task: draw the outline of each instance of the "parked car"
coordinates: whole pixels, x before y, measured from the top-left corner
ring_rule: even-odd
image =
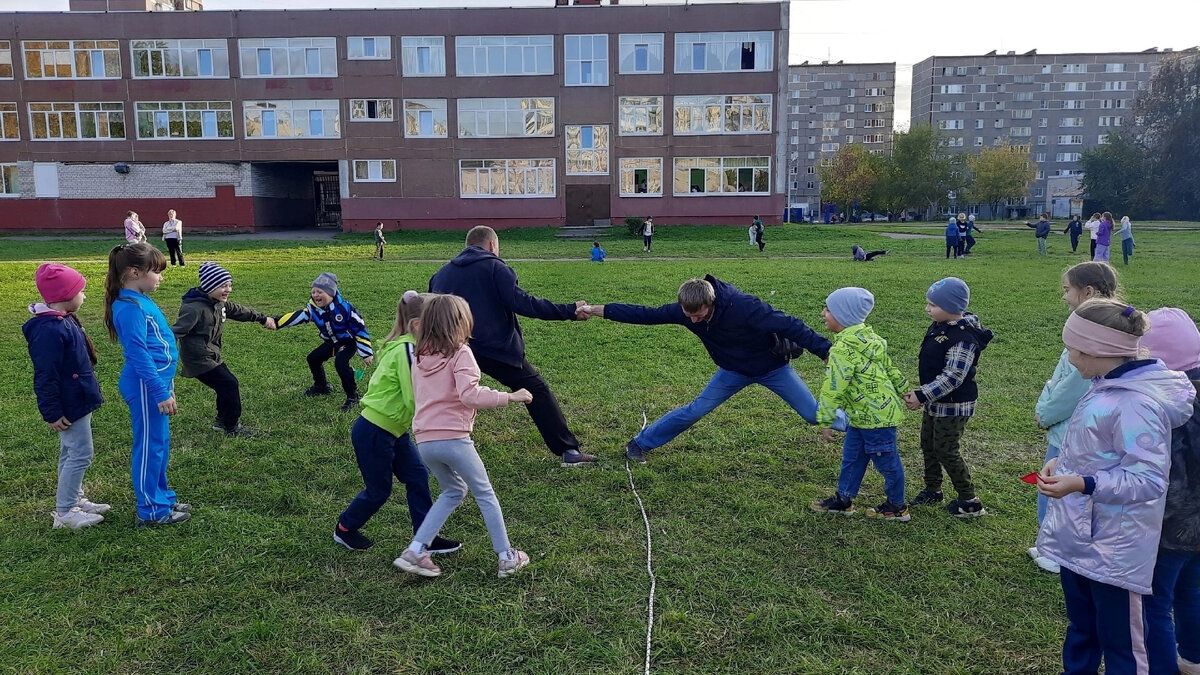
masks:
[[[890,220],[889,215],[878,213],[863,213],[861,216],[861,222],[889,222]]]

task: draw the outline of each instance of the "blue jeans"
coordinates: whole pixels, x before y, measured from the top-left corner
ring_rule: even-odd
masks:
[[[1039,527],[1044,520],[1048,505],[1048,498],[1039,492],[1037,496],[1037,519]],[[1043,466],[1053,458],[1058,457],[1060,453],[1060,448],[1052,445],[1048,445],[1043,463]]]
[[[1123,239],[1121,243],[1122,247],[1123,261],[1125,265],[1128,265],[1130,256],[1132,256],[1134,251],[1134,239]]]
[[[843,445],[843,456],[837,492],[846,499],[856,498],[869,462],[873,462],[877,470],[883,475],[885,482],[885,492],[888,502],[897,505],[905,504],[905,473],[897,449],[897,427],[862,429],[851,427],[847,430]]]
[[[754,377],[719,368],[699,396],[687,405],[671,411],[640,432],[634,440],[643,450],[651,450],[669,442],[742,389],[752,384],[761,384],[777,394],[811,425],[816,423],[817,402],[807,387],[790,365],[786,364],[764,375]]]
[[[1160,548],[1154,572],[1153,595],[1146,597],[1147,633],[1150,673],[1176,673],[1176,652],[1191,663],[1200,662],[1200,589],[1200,552],[1171,550]]]
[[[407,432],[398,438],[360,415],[352,427],[351,439],[359,469],[363,479],[364,488],[339,517],[339,522],[349,530],[359,530],[388,500],[393,490],[393,476],[405,485],[408,509],[414,532],[418,529],[434,502],[429,487],[429,474]]]

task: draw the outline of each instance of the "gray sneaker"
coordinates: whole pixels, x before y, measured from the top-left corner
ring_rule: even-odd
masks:
[[[528,554],[522,551],[514,549],[510,549],[511,558],[501,558],[498,565],[498,578],[504,578],[509,577],[528,565],[530,561]]]
[[[569,449],[563,453],[561,457],[560,468],[567,468],[580,467],[595,464],[598,460],[594,455],[588,454],[576,449]]]
[[[173,510],[167,515],[157,520],[144,520],[135,515],[135,527],[139,528],[156,527],[162,525],[171,525],[185,522],[190,519],[190,514],[186,512]]]

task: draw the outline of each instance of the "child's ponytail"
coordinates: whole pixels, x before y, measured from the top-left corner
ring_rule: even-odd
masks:
[[[389,342],[407,333],[411,333],[413,328],[413,322],[420,318],[425,301],[434,295],[427,293],[419,293],[413,289],[404,292],[398,304],[395,323],[392,329],[384,339],[384,343]]]
[[[145,271],[162,272],[166,266],[166,260],[163,254],[157,247],[144,243],[117,245],[110,251],[108,271],[105,278],[105,324],[111,339],[115,341],[117,337],[112,309],[113,303],[118,300],[119,294],[124,285],[124,278],[130,267]]]

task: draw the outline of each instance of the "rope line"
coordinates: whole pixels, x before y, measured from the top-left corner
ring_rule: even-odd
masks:
[[[642,499],[636,488],[628,459],[625,464],[630,486],[638,504],[645,527],[646,539],[646,567],[650,582],[650,588],[648,606],[648,614],[644,668],[645,675],[649,675],[651,667],[651,656],[652,634],[654,619],[654,609],[656,590],[656,576],[652,566],[652,542],[651,529],[647,513]],[[642,429],[644,430],[648,423],[647,414],[643,411],[642,415],[643,419]]]

